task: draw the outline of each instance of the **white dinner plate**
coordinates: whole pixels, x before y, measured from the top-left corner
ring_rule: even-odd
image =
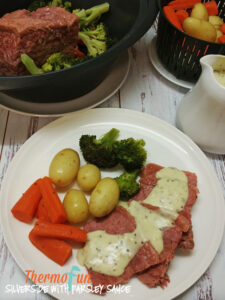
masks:
[[[0,93],[0,107],[3,107],[11,111],[19,113],[25,115],[30,115],[42,117],[54,117],[63,116],[79,110],[89,109],[99,105],[108,99],[116,93],[122,86],[126,80],[129,72],[130,64],[130,59],[128,51],[124,51],[115,62],[112,67],[109,74],[106,77],[97,87],[88,93],[82,96],[75,99],[60,102],[44,103],[38,103],[25,101],[18,99],[12,97],[3,93]]]
[[[132,137],[137,138],[143,138],[146,142],[146,147],[148,154],[148,161],[165,166],[170,166],[196,173],[198,178],[198,186],[200,193],[197,201],[192,210],[192,215],[195,246],[193,251],[178,251],[170,266],[168,273],[171,281],[166,289],[157,288],[153,289],[148,288],[134,277],[127,285],[130,286],[130,294],[116,294],[116,300],[133,299],[144,300],[148,299],[161,300],[167,300],[175,297],[183,292],[193,284],[206,270],[215,256],[221,241],[224,227],[224,201],[220,185],[213,168],[204,154],[188,137],[174,127],[165,122],[150,115],[125,109],[101,108],[81,112],[56,120],[35,133],[20,149],[9,166],[3,182],[0,197],[0,214],[3,233],[9,249],[22,270],[35,270],[37,274],[62,273],[69,272],[73,265],[78,265],[76,258],[76,249],[73,250],[73,255],[63,267],[61,267],[46,257],[33,246],[28,239],[28,234],[33,226],[20,222],[13,217],[10,210],[26,189],[38,178],[48,175],[49,164],[53,157],[59,150],[69,147],[79,150],[79,139],[82,134],[92,134],[100,136],[113,127],[121,130],[120,138]],[[87,300],[100,299],[95,295],[85,293],[81,295],[68,295],[64,293],[59,294],[51,292],[50,294],[61,299],[83,299]],[[115,177],[121,170],[116,169],[112,171],[102,172],[103,177],[108,176]],[[115,299],[115,295],[111,293],[103,298],[107,300]],[[85,268],[80,267],[82,274],[86,272]],[[81,155],[81,164],[85,163]],[[59,193],[61,200],[64,193]]]
[[[167,70],[159,58],[157,53],[156,46],[156,41],[157,37],[155,36],[154,36],[150,43],[149,49],[148,54],[149,52],[149,57],[153,65],[158,72],[165,78],[171,82],[179,86],[189,89],[193,88],[195,84],[191,82],[184,80],[179,79],[175,77],[172,73]]]

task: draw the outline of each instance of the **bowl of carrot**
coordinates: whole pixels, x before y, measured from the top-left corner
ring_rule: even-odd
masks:
[[[222,1],[216,0],[159,0],[160,9],[160,13],[158,22],[156,47],[159,58],[164,65],[176,78],[192,82],[196,82],[201,74],[200,58],[209,54],[220,54],[225,55],[225,7]]]

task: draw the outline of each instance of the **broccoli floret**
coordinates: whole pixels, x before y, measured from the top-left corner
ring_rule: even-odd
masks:
[[[88,52],[88,56],[92,57],[96,57],[96,56],[101,54],[105,52],[107,49],[106,41],[99,40],[91,37],[92,36],[89,36],[83,32],[79,32],[78,35],[79,39],[83,41],[83,42],[87,48]]]
[[[126,171],[131,171],[137,169],[141,169],[143,166],[145,162],[147,157],[147,153],[144,147],[146,142],[142,139],[138,140],[136,140],[133,138],[123,139],[125,140],[116,141],[113,145],[113,151],[115,154],[117,158],[119,163],[124,167]]]
[[[59,52],[51,55],[47,60],[45,64],[43,64],[42,69],[44,72],[48,72],[55,71],[63,69],[68,68],[76,64],[83,62],[87,58],[75,58],[63,53]]]
[[[112,147],[113,149],[113,144],[117,138],[119,134],[119,130],[112,128],[110,131],[105,134],[102,138],[98,139],[97,140],[95,135],[82,135],[79,142],[82,153],[85,160],[90,163],[97,165],[98,167],[105,168],[109,168],[113,167],[117,164],[117,160],[115,155],[113,152]]]
[[[87,57],[79,58],[74,58],[68,55],[58,52],[60,53],[55,53],[50,56],[47,60],[45,64],[43,64],[41,68],[38,68],[35,63],[33,59],[26,54],[22,54],[21,56],[21,60],[30,74],[34,75],[36,74],[40,74],[63,69],[68,68],[74,65],[81,63],[89,58]]]
[[[56,0],[48,1],[48,2],[44,0],[36,0],[30,4],[28,8],[29,11],[34,11],[40,8],[47,6],[54,6],[61,7],[67,10],[67,11],[71,11],[72,3],[70,1],[66,1],[64,2],[61,0]]]
[[[33,1],[28,7],[28,10],[32,12],[33,11],[34,11],[39,8],[44,7],[46,6],[46,2],[43,0],[35,0],[37,1]]]
[[[141,170],[135,170],[135,171],[128,173],[130,172],[125,172],[118,177],[115,178],[119,186],[120,192],[120,199],[123,200],[128,200],[138,192],[140,188],[140,186],[139,182],[136,181],[136,179],[140,171]]]
[[[92,28],[90,27],[82,30],[82,34],[83,33],[92,38],[99,40],[105,41],[107,38],[107,31],[105,26],[104,23],[99,23],[97,26]]]
[[[42,74],[43,72],[44,71],[40,68],[38,68],[33,59],[26,54],[22,54],[21,56],[21,60],[24,65],[29,72],[29,73],[33,75]]]
[[[110,7],[108,2],[105,3],[101,4],[88,9],[87,10],[83,9],[77,9],[73,10],[73,13],[77,15],[79,17],[80,21],[79,26],[80,24],[80,28],[89,26],[90,25],[96,24],[100,18],[102,14],[108,12]]]
[[[47,1],[47,6],[52,6],[61,7],[67,10],[67,11],[71,11],[72,3],[70,1],[66,1],[64,2],[61,0],[53,0],[48,2]]]

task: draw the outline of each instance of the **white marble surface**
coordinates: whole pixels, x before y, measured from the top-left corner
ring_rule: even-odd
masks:
[[[187,89],[179,87],[168,81],[158,74],[150,62],[148,56],[148,49],[150,40],[155,31],[154,26],[146,35],[131,48],[131,69],[127,81],[118,93],[101,105],[101,107],[115,107],[126,108],[151,114],[160,118],[175,126],[176,109]],[[28,138],[39,129],[53,120],[53,118],[43,118],[24,116],[0,108],[0,185],[9,164],[15,153]],[[207,271],[188,291],[176,298],[178,300],[221,300],[225,299],[225,237],[222,242],[216,257]],[[0,300],[13,299],[45,300],[53,298],[48,295],[43,293],[37,294],[28,294],[9,296],[4,293],[6,284],[15,284],[25,285],[25,276],[13,259],[4,241],[4,238],[0,230]],[[206,154],[214,167],[222,186],[225,191],[225,156],[220,155]],[[76,300],[83,297],[76,296]],[[130,101],[130,99],[135,99],[135,101]]]

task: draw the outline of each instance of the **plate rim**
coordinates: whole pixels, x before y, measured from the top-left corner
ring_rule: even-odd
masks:
[[[219,198],[220,203],[221,207],[221,217],[219,227],[219,235],[217,231],[217,241],[216,245],[212,243],[211,247],[212,249],[207,259],[207,264],[205,264],[196,272],[194,277],[189,278],[186,282],[179,285],[176,289],[171,291],[170,295],[168,295],[169,290],[165,296],[159,299],[168,299],[168,296],[173,298],[183,293],[195,283],[204,273],[212,262],[216,255],[221,243],[223,235],[225,222],[225,205],[221,185],[214,169],[209,160],[201,149],[186,135],[174,126],[154,116],[141,112],[128,109],[120,108],[96,108],[91,110],[86,110],[82,112],[74,112],[72,115],[63,117],[53,121],[43,127],[39,130],[26,141],[20,148],[15,155],[11,162],[10,162],[2,182],[2,186],[0,192],[0,201],[4,192],[4,188],[6,185],[7,179],[10,175],[13,169],[14,164],[19,160],[24,148],[28,147],[32,144],[33,140],[40,136],[41,136],[42,132],[49,128],[50,129],[56,125],[59,125],[65,121],[72,118],[76,115],[79,119],[79,114],[83,116],[91,114],[98,114],[98,112],[102,114],[111,113],[109,114],[113,115],[124,114],[128,114],[138,120],[137,116],[142,119],[144,118],[149,120],[154,123],[155,122],[170,132],[174,133],[186,143],[189,145],[189,150],[193,152],[197,152],[199,154],[202,161],[206,166],[209,172],[210,177],[213,178],[213,182],[216,186],[217,193],[216,197]],[[3,209],[0,212],[0,223],[2,230],[3,236],[9,250],[16,262],[20,269],[24,272],[25,268],[24,267],[23,262],[17,260],[17,258],[15,255],[15,249],[12,249],[11,244],[10,238],[5,234],[7,229],[3,223]],[[103,122],[111,123],[112,121],[108,120]],[[55,297],[55,294],[49,293],[51,295]],[[130,124],[126,119],[124,123],[128,122]],[[60,299],[64,299],[61,296]],[[2,205],[1,201],[0,205]]]

